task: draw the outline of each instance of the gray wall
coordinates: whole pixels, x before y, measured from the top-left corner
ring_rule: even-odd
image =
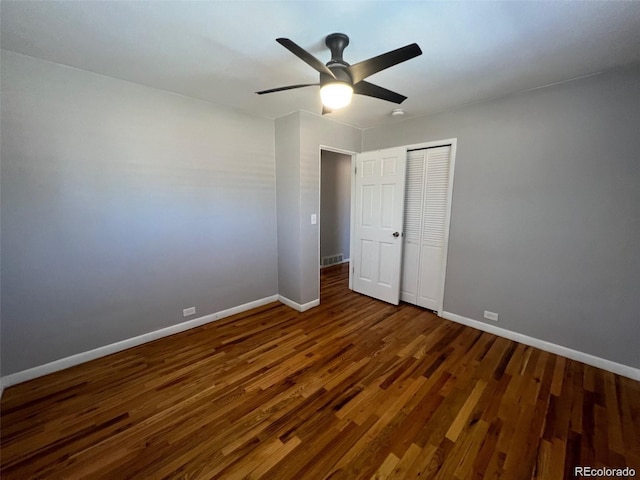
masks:
[[[4,51],[2,57],[2,199],[2,376],[184,321],[182,308],[196,306],[197,317],[277,294],[277,260],[274,145],[274,122],[202,102]]]
[[[300,148],[300,122],[298,112],[280,118],[275,121],[276,164],[277,218],[278,258],[278,293],[291,300],[296,301],[301,298],[300,239],[300,166],[299,156]]]
[[[363,151],[413,143],[457,137],[458,143],[444,306],[446,311],[482,321],[484,309],[500,313],[498,326],[637,368],[640,364],[640,127],[640,67],[611,72],[419,119],[408,120],[391,127],[368,129],[363,134]]]
[[[350,251],[350,214],[351,192],[351,156],[322,149],[321,156],[321,169],[320,224],[320,258],[343,253],[345,260],[349,259]]]

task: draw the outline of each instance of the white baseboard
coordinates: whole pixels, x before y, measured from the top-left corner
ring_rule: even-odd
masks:
[[[319,305],[320,303],[319,299],[316,299],[310,302],[303,304],[302,305],[287,298],[281,295],[278,295],[278,301],[300,312],[303,312],[312,308]]]
[[[593,366],[634,380],[640,381],[640,369],[618,363],[559,345],[542,340],[498,327],[476,320],[445,311],[442,315],[443,318],[462,324],[533,347]]]
[[[164,328],[138,336],[67,357],[42,365],[2,377],[0,381],[3,388],[11,386],[74,366],[158,339],[194,328],[239,313],[279,300],[278,294],[241,305]]]

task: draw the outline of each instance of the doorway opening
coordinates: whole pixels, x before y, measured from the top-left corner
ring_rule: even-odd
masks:
[[[320,147],[320,195],[318,271],[320,288],[323,278],[320,271],[324,269],[348,269],[350,259],[351,221],[352,169],[352,157],[353,153],[327,147]],[[321,302],[322,287],[319,293]]]

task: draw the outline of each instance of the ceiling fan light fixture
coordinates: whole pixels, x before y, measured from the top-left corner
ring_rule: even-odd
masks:
[[[340,109],[350,104],[353,93],[353,87],[347,83],[343,82],[329,82],[321,87],[320,92],[321,99],[324,106],[332,110]]]
[[[345,107],[350,104],[353,94],[362,95],[388,101],[400,105],[407,97],[387,89],[365,81],[371,75],[404,62],[422,54],[420,47],[415,43],[402,47],[351,65],[343,60],[343,51],[349,44],[349,37],[341,33],[333,33],[326,37],[325,44],[331,51],[331,60],[325,64],[306,50],[288,38],[277,38],[276,41],[319,73],[319,83],[311,84],[299,84],[259,91],[255,93],[261,95],[312,86],[320,86],[320,94],[323,106],[322,115]]]

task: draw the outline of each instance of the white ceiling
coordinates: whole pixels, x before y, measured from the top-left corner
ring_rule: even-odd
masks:
[[[353,63],[417,41],[424,55],[369,77],[369,81],[410,97],[402,105],[409,117],[420,116],[601,71],[640,60],[640,2],[407,2],[351,1],[333,2],[107,1],[5,1],[1,3],[1,46],[5,49],[239,109],[273,119],[299,109],[316,112],[321,109],[317,86],[260,96],[254,91],[293,84],[318,82],[315,71],[274,41],[278,37],[288,37],[327,63],[330,53],[324,46],[324,36],[335,31],[349,34],[351,41],[344,54],[346,62]],[[350,106],[329,116],[363,128],[397,121],[389,115],[395,104],[357,95]]]

